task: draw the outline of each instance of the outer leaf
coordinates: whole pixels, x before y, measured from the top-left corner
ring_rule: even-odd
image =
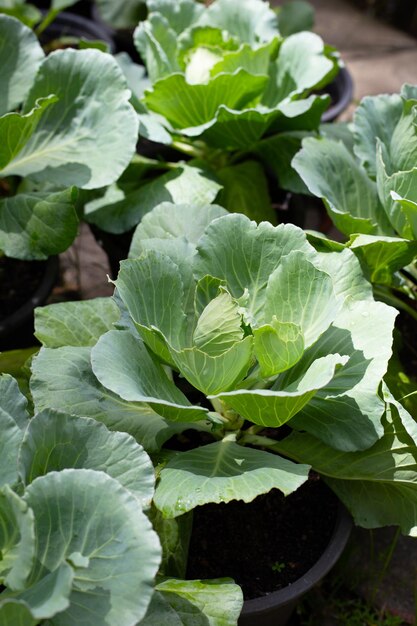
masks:
[[[293,166],[305,183],[312,194],[322,198],[336,227],[344,233],[384,234],[391,235],[391,229],[385,220],[381,219],[382,212],[378,199],[376,185],[358,165],[349,151],[343,144],[327,139],[321,139],[307,138],[302,142],[303,148],[294,158],[292,162]],[[343,172],[342,178],[339,172]]]
[[[219,196],[218,202],[227,208],[229,211],[242,213],[257,221],[267,220],[276,224],[276,215],[272,208],[268,188],[268,182],[262,167],[257,161],[245,161],[241,163],[220,169],[217,174],[224,187]]]
[[[25,103],[24,112],[29,112],[40,98],[54,92],[59,100],[45,111],[30,139],[19,153],[3,170],[3,175],[35,176],[41,180],[53,180],[62,186],[75,185],[87,189],[102,187],[116,180],[127,166],[135,149],[138,125],[137,117],[129,102],[130,93],[126,88],[126,83],[116,62],[111,56],[92,49],[79,51],[69,49],[53,53],[43,62]],[[112,145],[112,159],[108,158],[107,150],[108,144]]]
[[[170,240],[184,238],[190,243],[196,244],[204,232],[205,228],[215,219],[226,215],[227,211],[221,207],[216,205],[194,206],[196,205],[175,204],[167,202],[163,202],[143,217],[134,234],[129,254],[133,258],[138,257],[144,251],[143,242],[150,240],[162,246],[164,244],[159,240]],[[146,249],[150,249],[147,244]]]
[[[114,203],[105,205],[95,210],[87,212],[86,219],[107,231],[117,234],[129,230],[138,224],[144,215],[163,202],[171,202],[177,204],[185,204],[203,205],[212,203],[221,187],[208,172],[199,167],[182,164],[178,168],[159,177],[135,191],[127,195],[125,199]]]
[[[44,57],[43,51],[34,33],[18,20],[8,16],[0,15],[0,65],[2,69],[2,80],[4,86],[1,91],[0,100],[0,115],[7,113],[21,104],[26,97],[40,65]],[[42,96],[47,96],[52,92],[48,92]]]
[[[416,453],[417,431],[415,422],[400,404],[394,400],[390,394],[385,393],[386,404],[386,413],[383,418],[384,432],[383,437],[371,448],[363,452],[348,452],[342,453],[327,446],[311,435],[298,433],[291,436],[276,446],[277,450],[299,461],[311,463],[314,469],[324,475],[333,489],[353,514],[356,523],[367,528],[373,528],[388,525],[399,524],[403,533],[417,536],[417,485],[416,476],[417,458]]]
[[[403,104],[401,97],[397,94],[389,95],[383,95],[363,98],[360,103],[355,112],[354,119],[354,131],[355,143],[354,150],[361,163],[366,170],[369,176],[375,179],[377,171],[376,162],[376,156],[377,138],[379,138],[384,145],[389,146],[394,129],[398,122],[402,114]]]
[[[391,284],[395,272],[405,267],[412,262],[417,255],[417,241],[411,241],[404,239],[389,237],[381,237],[369,235],[352,235],[349,244],[350,249],[354,251],[369,274],[369,277],[372,283]]]
[[[306,186],[291,164],[293,158],[301,148],[301,142],[308,134],[304,131],[295,131],[287,133],[283,132],[268,137],[259,143],[257,147],[257,152],[264,162],[269,164],[273,169],[279,181],[280,187],[298,193],[307,193]],[[317,126],[315,121],[314,126]]]
[[[216,503],[236,500],[251,501],[259,495],[268,492],[274,488],[280,489],[286,496],[291,493],[308,479],[309,466],[295,464],[281,457],[262,451],[240,446],[231,440],[225,440],[204,446],[177,455],[162,469],[154,500],[155,506],[167,517],[176,517],[198,506],[212,502]]]
[[[169,0],[148,0],[147,6],[150,12],[158,12],[165,17],[172,29],[178,34],[180,34],[194,23],[204,11],[204,7],[198,4],[196,4],[194,0],[179,0],[174,4]]]
[[[298,32],[312,30],[314,23],[314,8],[310,3],[303,0],[291,0],[284,3],[280,9],[278,15],[278,26],[281,34],[286,37]]]
[[[208,409],[192,405],[189,401],[168,377],[160,364],[150,356],[141,340],[136,338],[127,331],[109,331],[99,341],[93,349],[91,356],[93,372],[102,384],[125,400],[137,402],[145,402],[159,414],[173,421],[197,421],[205,418]]]
[[[39,578],[44,568],[53,572],[67,559],[72,565],[75,573],[69,608],[54,617],[54,625],[61,626],[78,622],[91,626],[106,622],[111,626],[125,626],[141,619],[146,612],[153,590],[153,580],[160,562],[161,551],[158,539],[135,497],[122,487],[118,482],[101,472],[68,469],[38,478],[27,487],[24,498],[34,512],[36,533],[38,538],[37,553],[39,564],[32,574],[33,579]]]
[[[146,21],[139,23],[134,33],[134,43],[142,59],[144,59],[149,76],[152,83],[159,79],[178,71],[180,69],[176,59],[177,35],[174,30],[169,27],[169,24],[165,17],[157,13],[151,13]]]
[[[100,336],[112,328],[114,323],[119,319],[120,314],[116,303],[110,298],[96,298],[90,300],[60,303],[37,308],[35,314],[35,335],[46,348],[55,348],[67,346],[94,346]]]
[[[188,423],[171,424],[157,414],[146,404],[125,401],[101,385],[92,372],[90,360],[90,349],[69,347],[52,350],[42,349],[34,361],[32,368],[31,389],[37,411],[51,407],[74,415],[91,417],[105,424],[109,429],[128,432],[150,453],[158,451],[163,444],[176,433],[191,427]]]
[[[5,396],[0,396],[0,427],[1,431],[0,444],[0,486],[9,484],[14,486],[18,481],[17,458],[19,449],[23,436],[23,430],[25,422],[25,417],[27,420],[26,405],[28,404],[20,392],[16,381],[10,375],[4,375],[0,377],[0,392],[4,392]]]
[[[336,351],[349,357],[348,363],[336,373],[335,378],[318,392],[292,423],[295,428],[304,429],[333,447],[344,451],[370,448],[382,434],[381,419],[384,407],[377,394],[381,379],[386,372],[388,361],[392,353],[392,331],[396,314],[396,310],[380,302],[366,301],[353,302],[348,300],[345,306],[338,315],[333,325],[305,355],[303,359],[295,366],[295,372],[322,357]]]
[[[19,457],[20,473],[26,485],[31,483],[36,478],[52,471],[60,471],[67,468],[82,469],[91,469],[104,472],[116,480],[135,495],[144,507],[149,506],[153,495],[154,483],[154,473],[151,461],[140,445],[129,435],[125,433],[111,432],[102,424],[91,418],[79,418],[50,410],[44,410],[31,420],[22,443]]]
[[[325,357],[315,359],[309,369],[297,380],[286,387],[267,389],[239,389],[228,392],[222,392],[210,397],[219,398],[229,407],[251,422],[263,426],[278,427],[286,423],[306,405],[310,402],[317,392],[332,381],[337,366],[345,364],[347,359],[337,354],[329,354]]]
[[[277,36],[278,32],[276,13],[266,4],[262,4],[257,0],[246,0],[242,2],[238,0],[217,0],[203,13],[198,23],[204,25],[208,25],[228,31],[231,35],[236,36],[240,41],[252,44],[268,41]]]
[[[0,562],[0,579],[10,590],[17,591],[23,589],[32,567],[35,553],[35,542],[33,513],[26,503],[6,485],[0,492],[0,547],[2,558]]]
[[[158,509],[152,507],[150,511],[150,517],[153,526],[158,535],[161,542],[163,555],[161,565],[159,571],[159,576],[174,576],[180,578],[184,578],[186,574],[189,546],[191,535],[193,518],[192,513],[183,515],[177,518],[165,518]]]
[[[204,581],[194,581],[174,579],[168,579],[161,582],[156,586],[156,590],[147,614],[140,626],[158,626],[162,623],[166,626],[232,626],[236,624],[243,605],[243,596],[240,587],[228,579],[216,579]]]
[[[0,147],[0,169],[4,168],[20,151],[31,136],[35,130],[46,108],[58,100],[52,95],[47,97],[39,99],[32,110],[25,115],[18,113],[10,113],[0,118],[0,134],[3,138],[3,142]]]
[[[6,255],[16,258],[31,260],[41,260],[64,251],[69,247],[77,235],[79,222],[75,208],[76,194],[75,187],[55,193],[47,193],[41,192],[23,193],[0,200],[0,248]]]
[[[233,109],[240,109],[260,95],[265,86],[268,77],[260,75],[252,75],[243,70],[239,70],[233,74],[220,74],[216,76],[207,84],[199,84],[191,85],[187,83],[184,74],[173,74],[156,82],[153,86],[153,90],[146,93],[145,98],[145,103],[151,110],[161,114],[176,128],[181,129],[203,125],[213,120],[220,105],[224,105]]]
[[[272,67],[271,80],[261,102],[267,106],[273,107],[286,98],[314,88],[330,80],[337,72],[337,65],[334,59],[330,57],[321,38],[316,33],[302,32],[289,36],[281,45],[277,59]]]

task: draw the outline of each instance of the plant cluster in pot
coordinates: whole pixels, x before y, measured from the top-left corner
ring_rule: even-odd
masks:
[[[395,379],[399,397],[408,395],[417,389],[415,374],[416,359],[412,344],[417,316],[416,298],[417,290],[417,273],[415,263],[417,256],[417,135],[415,122],[417,113],[417,86],[404,85],[400,94],[365,97],[358,106],[352,124],[344,128],[337,141],[329,137],[304,139],[302,150],[294,157],[293,165],[311,192],[323,200],[330,218],[341,233],[349,238],[343,245],[322,238],[321,246],[336,249],[349,248],[356,254],[373,286],[376,297],[400,309],[398,339],[409,346],[405,355],[401,356],[402,363],[392,363],[392,385]],[[405,401],[416,416],[415,393]],[[344,177],[336,177],[334,171],[344,171]]]
[[[240,623],[260,623],[259,606],[250,618],[251,600],[243,606],[242,593],[227,568],[214,581],[186,578],[195,549],[187,555],[192,522],[206,506],[227,507],[235,501],[252,502],[282,492],[288,499],[301,492],[314,471],[348,507],[356,523],[368,528],[397,524],[405,534],[415,535],[417,438],[416,423],[390,393],[383,380],[390,356],[395,309],[373,299],[372,288],[352,250],[318,251],[309,243],[304,232],[295,226],[252,222],[244,215],[227,213],[221,206],[180,206],[164,203],[145,216],[135,233],[130,258],[122,263],[114,298],[53,305],[37,310],[36,333],[43,346],[31,365],[30,391],[35,413],[56,412],[103,423],[108,429],[127,432],[153,457],[157,478],[150,517],[162,543],[162,559],[153,597],[139,624],[146,626],[179,620],[182,613],[203,614],[210,625],[236,625],[243,607]],[[92,589],[84,604],[95,598],[94,625],[119,623],[108,617],[109,603]],[[92,580],[90,554],[69,541],[76,557],[69,564],[85,568],[80,576]],[[63,443],[57,434],[56,454],[42,453],[43,458],[55,458],[56,468],[65,472],[65,446],[73,447],[71,436]],[[257,543],[258,525],[239,544]],[[279,554],[267,554],[269,566],[282,564]],[[195,441],[188,450],[179,449],[184,439]],[[245,525],[244,508],[234,533]],[[66,624],[56,613],[51,624]],[[69,614],[82,608],[72,605],[70,596]],[[77,593],[83,583],[75,581]]]
[[[129,163],[135,150],[138,124],[135,113],[129,102],[130,93],[120,69],[112,57],[97,50],[64,50],[53,53],[46,57],[34,33],[14,17],[0,15],[0,63],[2,67],[0,109],[1,135],[5,138],[0,153],[0,251],[1,283],[11,294],[18,289],[20,278],[10,285],[10,259],[19,259],[20,266],[27,267],[27,261],[43,261],[67,249],[77,235],[80,209],[77,198],[77,190],[100,188],[116,180]],[[29,301],[24,313],[20,310],[15,313],[12,305],[6,310],[2,307],[0,326],[0,349],[15,347],[23,336],[23,324],[29,323],[27,341],[33,341],[33,308],[41,303],[36,287],[29,282],[20,285],[24,292],[16,300],[16,309],[23,306],[22,302]],[[112,160],[108,160],[107,149],[112,145]],[[53,286],[53,280],[48,277],[49,288]],[[120,133],[120,129],[128,134],[127,138]],[[45,293],[45,284],[40,290]]]
[[[127,187],[118,184],[86,206],[85,219],[105,233],[117,235],[131,231],[139,222],[144,213],[166,199],[175,202],[199,202],[198,189],[194,200],[167,193],[168,183],[184,178],[183,187],[189,187],[182,164],[173,162],[185,156],[189,167],[198,167],[208,179],[215,179],[223,188],[215,201],[231,211],[240,211],[257,220],[266,219],[276,224],[277,216],[273,207],[282,205],[277,179],[282,190],[307,191],[291,164],[291,158],[299,148],[303,137],[317,131],[321,118],[329,103],[329,96],[313,93],[333,80],[340,68],[340,60],[335,50],[324,43],[319,36],[310,32],[301,32],[282,37],[276,13],[263,0],[216,0],[207,8],[194,0],[181,0],[177,3],[150,0],[148,17],[135,29],[134,42],[144,61],[148,73],[124,56],[118,57],[134,95],[132,102],[139,114],[141,138],[158,144],[163,156],[165,145],[170,147],[168,162],[149,158],[148,146],[139,143],[138,163],[143,150],[142,164],[145,177]],[[125,242],[115,263],[127,256],[128,246]],[[285,221],[292,218],[284,214]]]

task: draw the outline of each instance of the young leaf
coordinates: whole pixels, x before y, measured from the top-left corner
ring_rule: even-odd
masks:
[[[177,517],[196,507],[212,502],[228,502],[235,500],[251,501],[259,495],[276,488],[280,490],[286,495],[291,493],[307,480],[310,467],[306,465],[296,465],[281,457],[262,451],[240,446],[233,441],[225,440],[204,446],[187,452],[179,453],[165,466],[161,473],[154,500],[155,506],[167,517]]]

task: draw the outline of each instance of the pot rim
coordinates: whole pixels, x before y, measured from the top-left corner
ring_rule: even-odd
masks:
[[[321,118],[321,123],[328,123],[333,121],[348,107],[351,102],[353,97],[354,85],[352,76],[347,67],[343,65],[332,83],[337,85],[341,88],[338,91],[342,96],[324,112]]]
[[[352,518],[340,500],[334,529],[328,544],[323,553],[312,567],[300,578],[290,585],[284,588],[261,597],[245,601],[243,607],[241,614],[243,616],[256,616],[270,611],[272,607],[285,605],[296,602],[303,595],[317,584],[332,568],[336,563],[344,549],[349,538],[353,525]]]
[[[59,13],[53,21],[48,27],[45,32],[46,34],[55,28],[57,30],[67,25],[75,31],[80,30],[81,34],[74,33],[74,36],[84,37],[87,39],[104,41],[109,47],[111,53],[115,53],[115,44],[110,31],[101,24],[95,21],[68,11],[64,11]]]

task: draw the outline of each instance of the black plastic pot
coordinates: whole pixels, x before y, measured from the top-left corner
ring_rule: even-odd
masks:
[[[24,304],[14,312],[2,320],[0,318],[0,351],[22,348],[31,346],[37,343],[34,337],[34,311],[36,307],[45,304],[57,280],[59,268],[59,262],[58,257],[50,257],[44,264],[44,273],[41,281],[36,289]]]
[[[334,530],[326,549],[316,563],[304,576],[285,588],[263,597],[245,601],[241,615],[238,622],[239,626],[286,626],[296,606],[302,597],[316,585],[334,566],[344,550],[350,535],[352,527],[352,519],[344,507],[340,504]]]
[[[98,24],[84,17],[68,12],[62,12],[56,18],[45,30],[41,37],[41,43],[44,44],[63,37],[73,37],[90,41],[100,40],[105,42],[109,47],[111,53],[115,52],[115,43],[107,30],[103,28]]]
[[[339,73],[336,77],[323,91],[323,93],[330,94],[332,101],[330,107],[322,116],[322,122],[332,122],[336,120],[344,110],[346,110],[352,100],[353,94],[353,79],[346,67],[342,67]]]

